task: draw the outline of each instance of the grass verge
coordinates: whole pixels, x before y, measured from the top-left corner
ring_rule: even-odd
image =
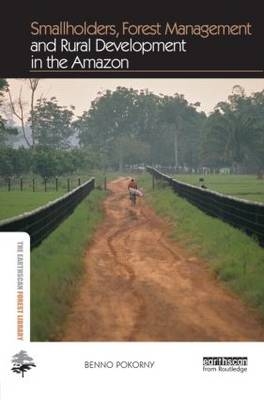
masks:
[[[60,327],[68,311],[82,275],[84,264],[84,254],[86,247],[103,215],[102,206],[102,202],[105,197],[105,192],[97,190],[93,190],[86,199],[84,199],[71,216],[50,235],[39,247],[32,251],[31,258],[31,341],[42,341],[55,340],[59,332],[58,327]]]
[[[140,180],[147,194],[146,198],[157,212],[159,214],[168,218],[172,226],[172,237],[176,240],[191,252],[203,258],[215,272],[218,278],[225,282],[231,289],[237,293],[248,303],[258,309],[264,319],[264,249],[259,246],[254,240],[245,234],[216,218],[210,217],[188,202],[174,193],[171,189],[162,184],[160,188],[156,185],[155,192],[151,192],[151,176],[145,176]]]

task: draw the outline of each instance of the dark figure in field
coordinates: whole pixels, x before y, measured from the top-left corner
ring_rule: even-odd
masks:
[[[204,182],[204,178],[199,178],[200,186],[201,188],[206,189],[207,189],[207,186],[202,182]]]

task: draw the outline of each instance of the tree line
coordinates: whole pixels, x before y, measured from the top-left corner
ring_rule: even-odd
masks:
[[[74,107],[66,107],[59,105],[55,96],[49,99],[42,97],[35,100],[38,80],[29,80],[31,92],[28,116],[26,118],[21,99],[15,104],[9,91],[9,98],[12,112],[20,124],[18,128],[10,127],[0,116],[0,155],[1,161],[0,174],[4,176],[21,174],[30,171],[46,177],[74,172],[79,169],[106,168],[123,169],[125,165],[138,164],[158,164],[180,168],[196,169],[203,167],[221,168],[230,167],[237,171],[255,172],[264,168],[264,90],[247,96],[240,86],[235,86],[227,101],[218,103],[209,116],[199,110],[200,103],[191,104],[181,95],[176,93],[172,96],[157,95],[147,90],[136,90],[118,86],[114,91],[107,90],[98,94],[89,107],[81,116],[75,117]],[[10,144],[21,134],[25,143],[15,150]],[[6,80],[0,80],[0,103],[8,86]]]

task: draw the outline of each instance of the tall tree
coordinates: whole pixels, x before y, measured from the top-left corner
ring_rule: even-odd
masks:
[[[40,145],[57,149],[67,149],[70,145],[69,140],[73,134],[72,121],[74,107],[68,108],[58,105],[57,98],[53,97],[49,99],[44,98],[37,100],[34,110],[34,126],[35,142]]]
[[[244,90],[240,86],[236,86],[226,102],[222,102],[218,103],[214,111],[209,117],[207,122],[205,139],[203,145],[204,154],[207,154],[207,158],[211,159],[210,163],[221,164],[227,164],[231,166],[235,169],[240,170],[241,166],[263,168],[264,150],[263,152],[264,134],[264,91],[255,94],[250,96],[246,96]]]
[[[148,149],[145,154],[145,162],[156,163],[163,154],[161,145],[162,127],[160,123],[159,116],[159,110],[161,99],[160,97],[147,90],[142,90],[137,94],[136,105],[135,119],[137,130],[137,139],[146,145]],[[140,146],[139,151],[141,150],[142,146]],[[164,148],[166,145],[164,142]]]
[[[10,136],[8,135],[15,135],[18,133],[16,129],[7,125],[7,121],[5,119],[0,113],[0,144],[5,146],[7,141]],[[2,107],[3,103],[3,98],[6,93],[8,89],[8,84],[6,80],[4,79],[0,79],[0,112]]]
[[[8,85],[7,86],[7,81],[4,79],[0,79],[0,106],[1,106],[4,93],[7,89]],[[3,142],[4,138],[5,129],[5,125],[3,117],[0,114],[0,142]]]
[[[36,91],[38,87],[39,83],[39,79],[35,79],[29,79],[29,84],[31,91],[30,110],[31,129],[32,139],[32,145],[34,148],[36,140],[35,137],[35,122],[36,124],[34,105],[35,107],[35,97]]]
[[[39,79],[25,79],[26,83],[27,83],[30,90],[29,110],[27,110],[26,103],[23,98],[23,85],[21,85],[18,98],[16,101],[14,100],[10,89],[8,91],[9,99],[11,110],[14,116],[19,120],[21,129],[25,142],[28,147],[35,147],[35,113],[34,115],[35,97],[36,93],[39,83]],[[28,133],[27,127],[30,122],[30,136]]]
[[[107,91],[99,95],[92,103],[90,110],[82,115],[74,124],[75,127],[78,131],[80,142],[83,146],[91,145],[104,161],[112,159],[113,153],[117,154],[119,162],[119,167],[121,170],[123,166],[124,154],[123,138],[135,138],[137,133],[136,129],[135,106],[137,95],[136,90],[119,87],[114,91]]]
[[[168,136],[167,140],[170,141],[170,145],[173,150],[173,159],[175,168],[178,168],[180,164],[183,165],[187,162],[187,154],[193,154],[197,151],[196,147],[200,136],[201,120],[206,117],[204,114],[200,114],[196,111],[196,107],[199,106],[199,103],[193,104],[188,103],[184,96],[176,93],[174,96],[164,96],[160,108],[160,118],[163,123],[168,126]],[[188,158],[189,164],[194,162],[194,156]]]

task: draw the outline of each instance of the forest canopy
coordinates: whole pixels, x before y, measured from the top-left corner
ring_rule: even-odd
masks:
[[[5,162],[5,176],[12,172],[11,164],[16,157],[10,155],[15,148],[23,148],[17,159],[21,160],[27,152],[31,152],[28,158],[34,160],[35,169],[41,165],[41,175],[45,174],[43,167],[45,161],[58,165],[54,170],[59,170],[57,159],[68,170],[86,168],[101,168],[122,169],[126,166],[144,164],[170,166],[180,170],[197,170],[203,168],[229,168],[237,172],[253,173],[264,169],[264,90],[247,96],[241,86],[235,86],[227,101],[219,102],[208,116],[201,111],[199,102],[189,103],[182,94],[176,93],[172,96],[158,95],[147,90],[138,90],[121,86],[113,90],[107,90],[99,93],[82,115],[76,117],[74,107],[61,106],[55,96],[49,99],[42,97],[34,99],[37,82],[30,83],[34,94],[28,118],[22,122],[17,120],[18,138],[10,133],[3,118],[0,119],[0,131],[2,158]],[[7,81],[0,80],[0,102],[7,87]],[[25,161],[26,169],[30,168],[29,163]],[[59,154],[64,154],[65,163]],[[19,173],[16,166],[15,173]]]

